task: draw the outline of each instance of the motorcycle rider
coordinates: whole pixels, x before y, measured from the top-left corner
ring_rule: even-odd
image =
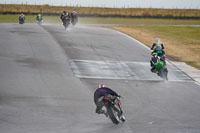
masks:
[[[152,67],[151,71],[153,72],[154,69],[153,69],[155,65],[158,61],[158,58],[157,53],[152,53],[152,56],[150,62],[150,66]]]
[[[25,23],[25,16],[22,12],[19,16],[19,23],[21,24]]]
[[[70,14],[65,10],[64,10],[60,17],[60,18],[62,21],[64,25],[64,21],[67,21],[64,19],[69,18],[70,18]]]
[[[111,89],[107,87],[104,87],[106,86],[102,83],[100,83],[98,88],[94,93],[94,101],[96,105],[96,113],[99,114],[105,114],[107,117],[107,114],[105,110],[102,110],[103,106],[104,106],[103,99],[103,98],[107,96],[111,96],[111,97],[113,96],[120,97],[120,95],[116,93],[116,92]]]
[[[76,11],[72,11],[71,16],[71,22],[74,26],[76,24],[78,20],[78,16]]]
[[[152,54],[153,53],[158,51],[162,51],[163,52],[159,54],[164,55],[165,53],[163,49],[164,49],[164,45],[160,40],[160,38],[156,38],[154,43],[152,45],[151,50],[153,50]]]
[[[157,53],[153,52],[155,53],[152,53],[152,56],[150,62],[150,63],[151,68],[152,66],[151,71],[154,72],[156,68],[155,66],[158,60]]]
[[[156,74],[160,74],[158,73],[159,71],[158,69],[160,68],[161,65],[162,65],[161,62],[164,63],[164,65],[166,65],[165,59],[161,57],[158,57],[157,53],[152,53],[152,57],[150,61],[150,63],[152,68],[151,68],[151,72],[157,73]],[[159,62],[160,60],[161,62]]]
[[[42,15],[39,13],[36,18],[37,21],[39,22],[43,20]]]

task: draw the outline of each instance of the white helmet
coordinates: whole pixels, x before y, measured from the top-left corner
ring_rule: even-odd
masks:
[[[156,38],[155,41],[156,43],[160,42],[160,38]]]

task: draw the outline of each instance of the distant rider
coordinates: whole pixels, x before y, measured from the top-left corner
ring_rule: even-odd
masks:
[[[156,63],[158,62],[158,58],[157,53],[153,52],[155,53],[152,53],[152,56],[150,61],[150,65],[152,68],[151,67],[151,72],[153,72],[158,73],[154,70],[156,70]]]
[[[165,63],[163,64],[166,65],[165,58],[163,57],[158,57],[157,53],[153,52],[155,53],[152,53],[152,57],[150,61],[150,64],[152,68],[151,67],[151,72],[153,72],[157,74],[158,74],[158,73],[159,69],[158,71],[159,67],[160,69],[161,63]]]
[[[156,64],[158,60],[157,53],[152,53],[152,56],[150,62],[150,66],[152,67]]]
[[[74,26],[78,21],[78,16],[76,11],[72,11],[71,16],[71,22]]]
[[[64,21],[66,21],[66,19],[70,19],[70,14],[65,10],[64,10],[60,17],[60,18],[64,24]]]
[[[101,83],[100,85],[99,83],[99,87],[94,93],[94,101],[97,107],[96,108],[96,113],[101,114],[105,114],[107,117],[107,114],[104,109],[103,111],[102,109],[104,105],[103,100],[103,98],[109,95],[111,96],[115,96],[119,97],[120,95],[119,96],[116,92],[109,88],[104,86],[105,85]]]
[[[42,15],[40,14],[38,14],[36,18],[37,21],[39,22],[43,20]]]
[[[25,16],[22,12],[19,16],[19,23],[21,24],[25,23]]]
[[[162,53],[160,53],[161,55],[164,55],[165,53],[163,49],[164,49],[164,44],[160,41],[160,38],[156,38],[155,42],[152,44],[151,50],[153,50],[153,52],[152,53],[157,52],[157,51],[162,51]],[[159,53],[158,54],[159,54]]]

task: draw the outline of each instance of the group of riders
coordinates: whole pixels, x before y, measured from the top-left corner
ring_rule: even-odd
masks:
[[[151,48],[150,49],[152,50],[151,54],[152,56],[150,61],[151,71],[151,72],[155,73],[159,76],[163,78],[165,78],[164,77],[161,72],[161,69],[165,72],[166,76],[166,81],[167,79],[167,75],[168,71],[166,67],[165,55],[165,51],[162,49],[164,49],[164,45],[159,38],[156,38],[155,42],[153,43]],[[104,86],[104,84],[99,84],[99,88],[95,91],[94,96],[94,101],[96,105],[96,113],[101,114],[105,114],[108,118],[108,114],[107,111],[101,109],[105,106],[104,102],[104,98],[107,97],[121,97],[121,96],[111,89],[107,87]],[[123,113],[122,109],[121,112],[119,116],[119,118],[123,123],[125,120],[125,118],[123,114]]]
[[[152,50],[151,54],[152,56],[150,61],[151,71],[151,72],[155,73],[162,78],[168,80],[167,77],[168,69],[167,71],[165,57],[164,45],[159,38],[156,38],[155,42],[153,43],[151,48],[150,49]],[[99,88],[94,92],[94,101],[96,105],[96,113],[99,114],[104,114],[107,118],[108,116],[108,109],[106,110],[102,110],[103,106],[107,106],[105,105],[105,101],[104,99],[108,97],[112,97],[113,99],[117,97],[121,97],[120,95],[111,89],[107,87],[104,86],[104,84],[99,84]],[[120,106],[120,110],[118,114],[119,118],[119,120],[123,122],[125,121],[125,117],[123,114],[122,108]],[[162,72],[162,71],[167,75],[164,76]]]
[[[78,23],[78,16],[76,11],[71,11],[73,12],[69,13],[65,10],[64,10],[60,17],[60,18],[62,21],[65,28],[65,29],[69,26],[70,22],[70,19],[73,26],[76,25],[77,21]]]
[[[19,24],[24,24],[25,22],[25,16],[22,12],[19,16]],[[38,24],[41,24],[43,20],[43,18],[41,14],[40,13],[36,16],[36,20]]]
[[[74,27],[78,21],[78,15],[76,11],[71,11],[73,12],[69,13],[65,10],[64,10],[60,17],[61,21],[62,19],[63,24],[65,27],[66,28],[69,26],[70,22],[71,22]],[[25,16],[22,12],[19,16],[19,24],[24,24],[25,22]],[[43,20],[43,18],[41,14],[40,13],[36,16],[36,20],[38,24],[41,24]]]
[[[122,110],[119,99],[121,96],[117,93],[111,89],[107,87],[102,83],[101,83],[94,93],[94,102],[96,105],[96,111],[94,111],[98,114],[104,114],[105,116],[110,118],[113,122],[113,123],[118,124],[119,122],[120,121],[125,122],[125,117]],[[158,37],[153,44],[151,48],[152,52],[151,54],[152,56],[150,61],[151,71],[151,72],[155,73],[163,78],[161,74],[161,68],[166,74],[167,75],[168,71],[167,71],[165,58],[164,45]],[[62,21],[66,29],[70,22],[74,25],[77,23],[78,19],[77,13],[74,10],[72,13],[68,13],[65,9],[61,15],[60,18]],[[25,23],[25,16],[24,14],[20,14],[19,19],[19,23],[21,24]],[[36,18],[37,22],[37,23],[41,24],[43,19],[41,14],[38,14]],[[117,112],[117,116],[113,115],[116,113],[108,113],[112,110],[109,109],[109,107],[113,106],[114,110]],[[111,99],[112,103],[110,105],[106,99]],[[106,108],[106,110],[103,110],[104,105]],[[115,105],[114,101],[118,101]],[[111,117],[115,117],[115,119],[114,119]],[[167,76],[166,75],[166,78],[167,80]]]

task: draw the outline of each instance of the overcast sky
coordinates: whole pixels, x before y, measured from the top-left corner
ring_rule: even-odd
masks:
[[[38,5],[46,4],[60,6],[75,6],[77,5],[81,6],[85,6],[108,7],[137,7],[150,8],[148,7],[155,8],[171,8],[196,9],[200,9],[200,0],[0,0],[0,3],[3,4],[22,4],[20,3],[26,4],[24,3],[31,4],[40,4]]]

